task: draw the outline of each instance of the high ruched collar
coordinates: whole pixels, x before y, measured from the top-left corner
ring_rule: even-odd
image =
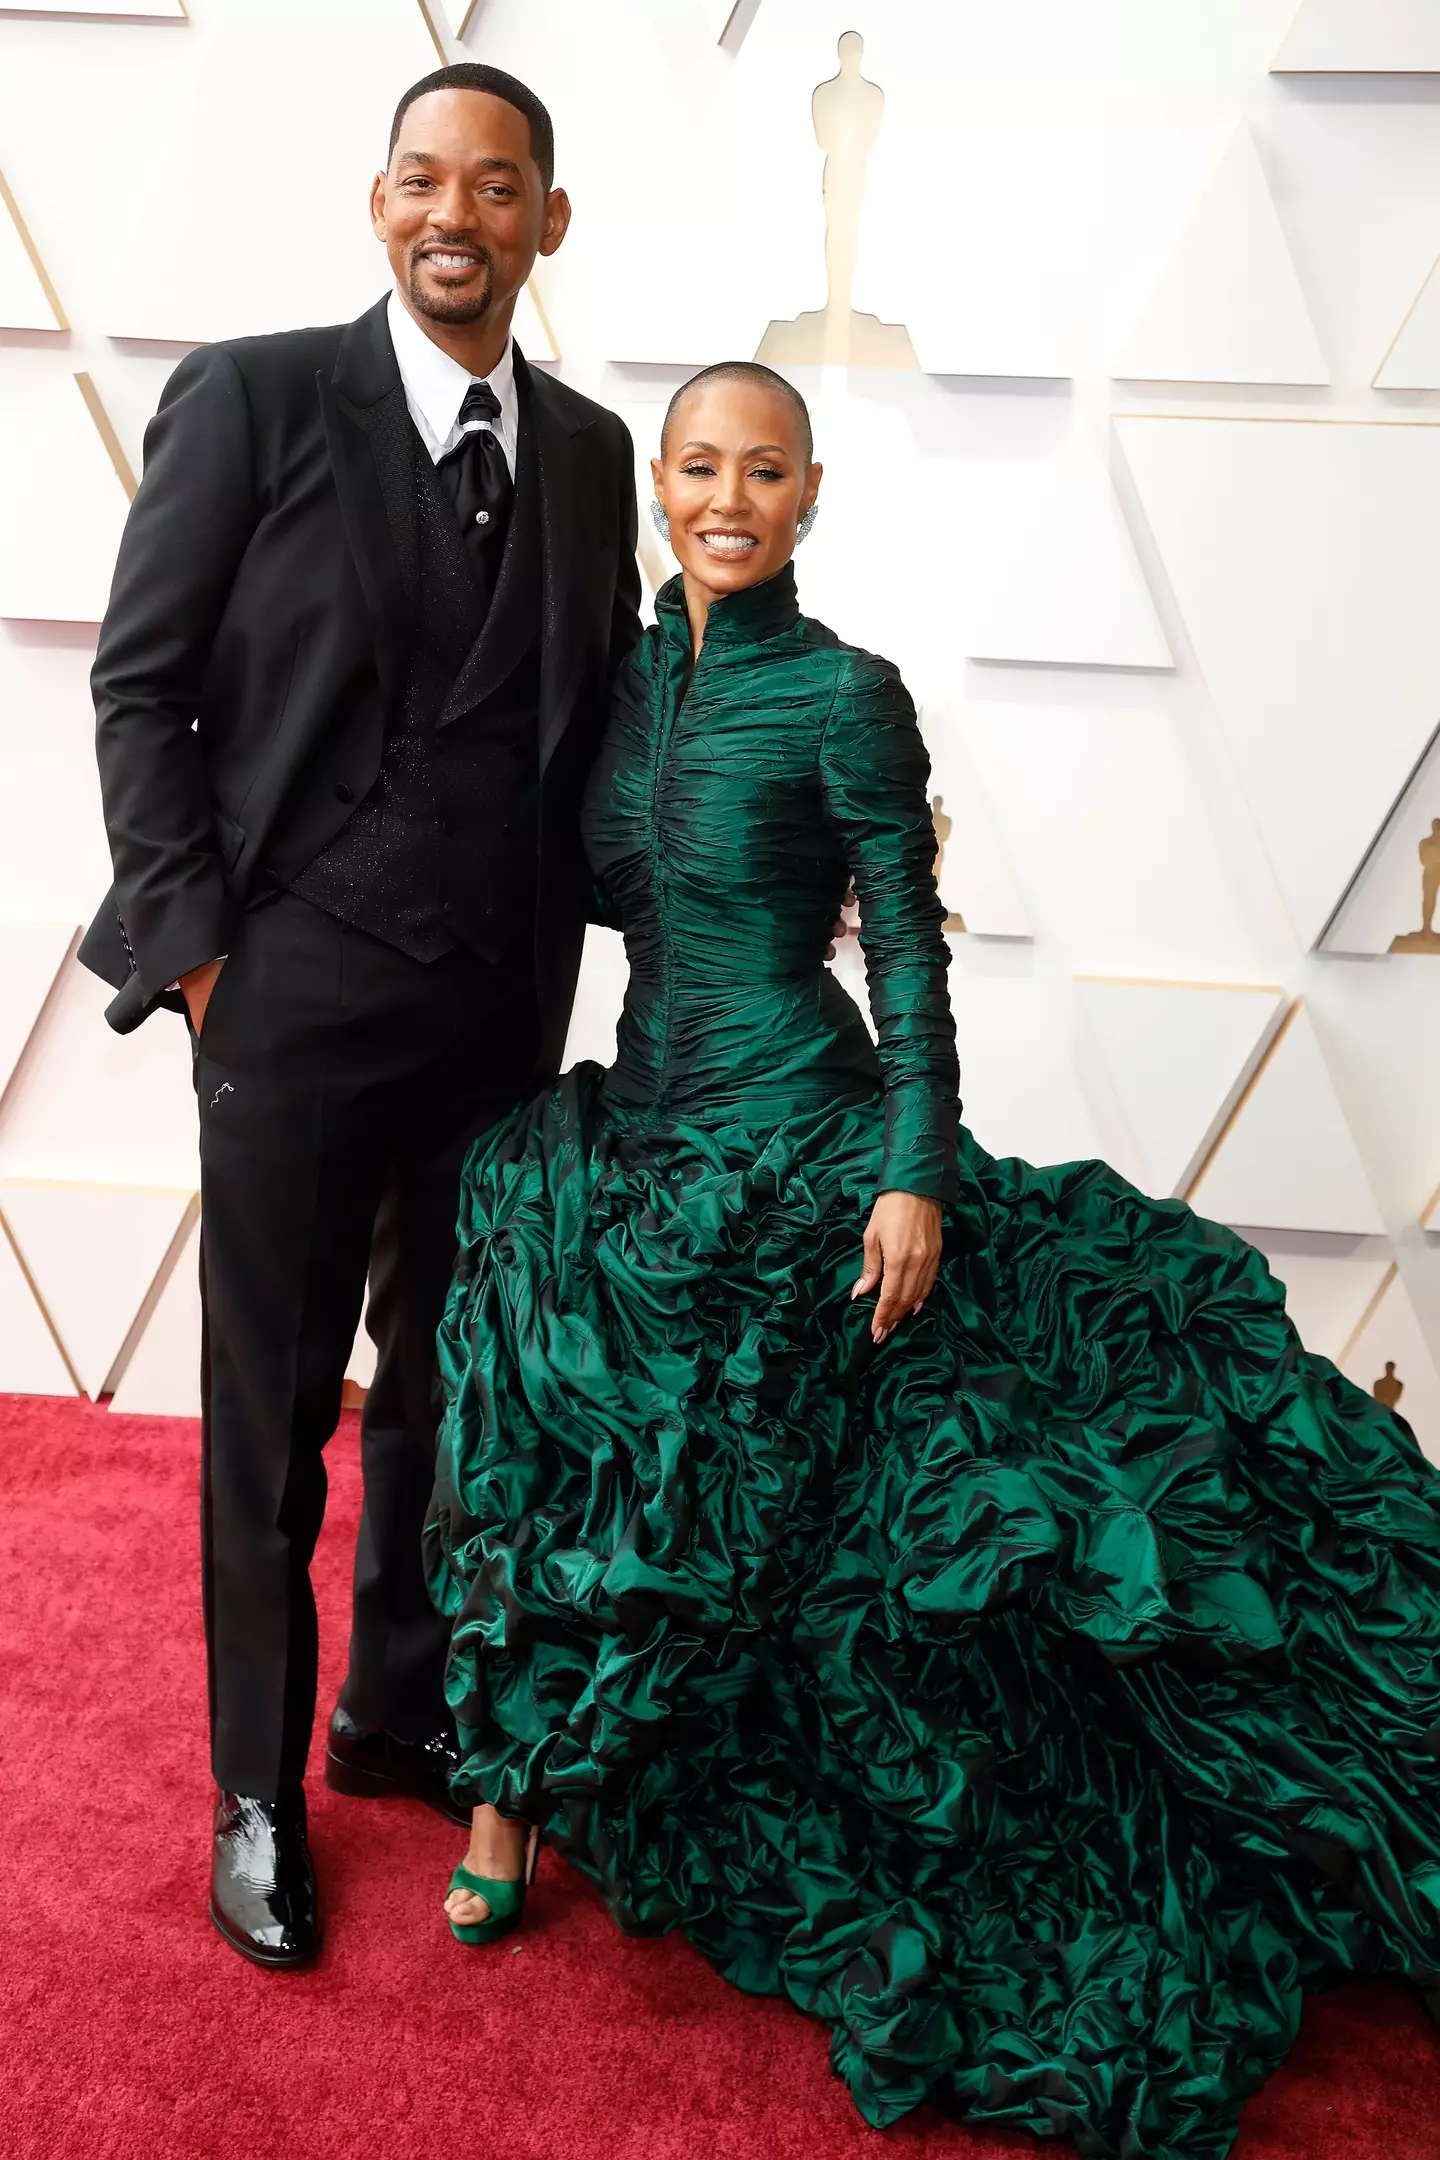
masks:
[[[771,578],[712,602],[707,615],[704,643],[707,648],[731,648],[757,643],[793,626],[800,616],[793,562],[787,564]],[[688,647],[691,633],[680,574],[663,584],[656,596],[656,612],[667,637],[682,639]]]

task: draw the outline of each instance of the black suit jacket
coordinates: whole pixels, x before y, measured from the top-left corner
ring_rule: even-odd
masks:
[[[116,882],[81,945],[80,959],[120,990],[106,1017],[122,1033],[138,1025],[182,974],[227,951],[238,913],[275,882],[287,883],[328,843],[376,778],[389,714],[403,693],[413,619],[368,429],[372,411],[401,386],[383,300],[352,324],[223,343],[195,351],[174,371],[146,435],[144,477],[128,517],[94,669],[98,762]],[[577,828],[580,795],[604,722],[609,680],[639,635],[633,454],[625,425],[607,410],[527,365],[515,349],[522,406],[538,455],[541,543],[539,751],[542,775],[535,958],[545,1068],[562,1052],[592,889]],[[447,725],[492,693],[530,641],[513,635],[481,641],[462,670],[441,722]]]

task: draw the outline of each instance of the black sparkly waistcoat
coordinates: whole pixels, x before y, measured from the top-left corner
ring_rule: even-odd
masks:
[[[411,610],[413,631],[404,690],[391,714],[377,777],[338,834],[291,883],[296,893],[419,960],[429,962],[460,943],[491,961],[526,950],[533,936],[539,795],[538,732],[540,583],[539,479],[533,432],[522,407],[514,498],[494,593],[487,594],[459,529],[448,494],[408,414],[399,386],[372,413],[371,438]]]

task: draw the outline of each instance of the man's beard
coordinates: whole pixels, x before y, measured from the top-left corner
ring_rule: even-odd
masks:
[[[462,291],[436,290],[422,285],[420,277],[421,256],[417,253],[411,260],[408,284],[408,297],[416,313],[446,324],[464,324],[481,320],[491,309],[494,287],[494,262],[488,250],[465,242],[466,248],[478,255],[484,274],[480,287],[468,286]]]

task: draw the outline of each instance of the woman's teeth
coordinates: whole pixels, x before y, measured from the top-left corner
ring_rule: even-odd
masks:
[[[755,537],[750,535],[712,532],[699,535],[702,544],[710,551],[718,554],[734,556],[754,548],[758,543]]]

